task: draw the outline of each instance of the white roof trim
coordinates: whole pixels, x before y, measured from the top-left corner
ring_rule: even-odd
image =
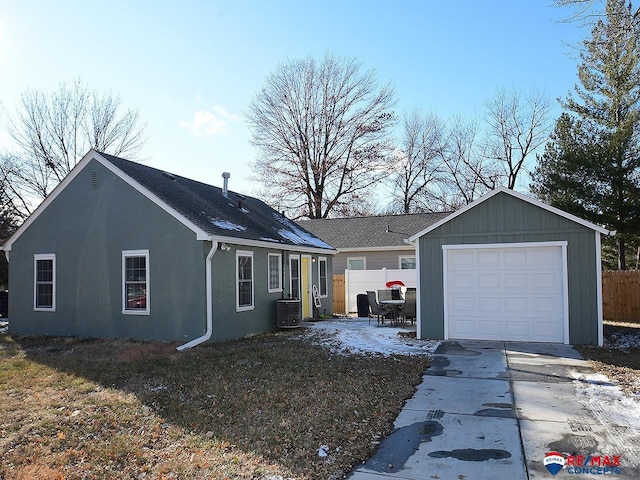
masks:
[[[280,251],[284,250],[291,251],[309,253],[316,253],[330,255],[334,255],[338,253],[336,250],[323,249],[321,248],[298,245],[280,244],[282,243],[264,241],[247,239],[238,237],[229,237],[215,235],[207,237],[207,240],[227,243],[237,245],[252,247],[257,247]]]
[[[407,240],[414,242],[422,236],[434,230],[485,201],[500,193],[506,193],[523,201],[543,209],[586,227],[598,232],[608,235],[610,232],[606,229],[559,209],[546,204],[534,198],[504,187],[500,187],[493,190],[479,199],[452,213],[446,217],[414,235]]]

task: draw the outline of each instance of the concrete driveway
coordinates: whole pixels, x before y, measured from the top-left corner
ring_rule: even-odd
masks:
[[[568,345],[466,341],[449,341],[441,344],[434,353],[432,364],[413,398],[409,400],[396,420],[394,432],[381,443],[376,454],[351,474],[350,480],[410,479],[415,480],[533,479],[568,478],[590,479],[601,478],[640,479],[640,418],[637,400],[629,400],[615,393],[619,390],[603,377],[594,374],[589,365],[572,347]]]

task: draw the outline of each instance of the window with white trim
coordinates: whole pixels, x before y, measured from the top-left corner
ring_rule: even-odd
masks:
[[[350,270],[366,270],[366,257],[348,257],[347,260],[347,268]]]
[[[122,310],[123,314],[142,315],[150,314],[149,261],[149,250],[123,250],[122,255]]]
[[[36,254],[34,257],[34,310],[39,311],[55,311],[56,289],[56,258],[55,254]]]
[[[268,293],[281,292],[282,290],[282,255],[278,253],[268,253]]]
[[[399,255],[399,268],[402,269],[416,269],[416,257],[414,256],[405,256],[401,255],[400,257]]]
[[[327,265],[328,265],[326,257],[319,257],[318,260],[319,285],[319,293],[320,297],[327,297],[328,293],[328,281],[327,276],[328,278]]]
[[[290,282],[290,298],[295,299],[300,299],[300,255],[291,255],[289,258]]]
[[[236,310],[241,311],[252,310],[254,307],[253,270],[253,252],[247,251],[242,251],[238,250],[236,253]]]

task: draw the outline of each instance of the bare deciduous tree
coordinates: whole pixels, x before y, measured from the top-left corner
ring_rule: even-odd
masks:
[[[523,170],[528,171],[527,162],[548,139],[550,130],[549,114],[551,110],[551,104],[546,96],[533,90],[525,95],[516,91],[508,91],[503,89],[498,91],[493,99],[486,102],[487,113],[485,118],[488,125],[487,138],[485,144],[485,155],[488,160],[497,162],[505,179],[506,186],[511,189],[515,189],[519,176]]]
[[[16,204],[16,200],[11,183],[11,176],[6,168],[9,164],[7,156],[0,156],[0,243],[3,243],[14,232],[16,227],[22,220],[21,210]]]
[[[14,217],[19,224],[32,213],[33,205],[33,201],[30,197],[31,186],[24,183],[31,180],[28,173],[26,172],[24,163],[19,161],[14,155],[5,153],[0,155],[0,184],[2,188],[1,197],[2,205],[5,212],[10,212],[10,215]],[[35,175],[36,172],[30,172]]]
[[[486,128],[481,130],[476,121],[456,116],[444,124],[435,116],[421,118],[415,114],[406,118],[400,159],[397,163],[394,181],[394,211],[410,212],[409,204],[415,209],[435,211],[454,210],[472,202],[484,194],[501,185],[514,189],[523,173],[529,171],[529,161],[549,137],[549,113],[552,106],[545,96],[534,91],[526,95],[516,91],[499,90],[495,97],[486,102]]]
[[[327,55],[319,62],[311,58],[290,61],[277,68],[266,80],[264,86],[251,102],[246,116],[252,135],[252,144],[258,148],[258,157],[254,164],[257,177],[268,190],[271,204],[295,217],[325,218],[331,214],[356,213],[358,201],[366,197],[366,192],[386,173],[390,146],[386,139],[387,133],[394,120],[392,109],[394,102],[392,88],[387,85],[378,90],[373,69],[361,72],[361,64],[355,60]]]
[[[396,156],[396,160],[391,180],[393,186],[394,210],[409,213],[419,211],[427,211],[431,209],[430,200],[430,191],[440,179],[441,170],[440,166],[444,132],[444,123],[434,114],[423,115],[415,109],[411,114],[405,114],[403,124],[402,139]]]
[[[494,165],[484,158],[478,145],[478,126],[476,121],[464,119],[457,115],[449,122],[444,147],[442,151],[442,168],[443,172],[441,184],[433,196],[433,201],[442,210],[454,210],[472,202],[498,185],[499,175]]]
[[[110,93],[102,94],[90,90],[77,79],[70,88],[62,84],[57,91],[46,93],[36,90],[28,90],[22,95],[21,104],[16,116],[10,125],[9,132],[17,147],[16,157],[12,160],[9,170],[12,175],[11,184],[19,190],[26,206],[30,197],[41,200],[64,178],[86,152],[91,148],[111,154],[136,158],[144,142],[144,125],[140,124],[139,111],[130,109],[122,111],[121,98]]]
[[[393,179],[395,184],[392,211],[399,212],[407,212],[403,207],[408,202],[412,207],[409,211],[452,211],[472,202],[500,184],[502,177],[496,162],[484,157],[478,141],[479,131],[477,122],[457,116],[445,123],[435,116],[427,116],[405,122],[405,137],[403,143],[405,151],[419,153],[410,155],[402,153],[396,167],[396,175]],[[413,158],[414,162],[408,162],[409,158]]]
[[[576,7],[575,11],[564,19],[563,22],[573,22],[577,21],[581,22],[585,25],[590,26],[595,22],[608,16],[604,8],[598,8],[606,3],[606,0],[554,0],[553,5],[557,7]],[[637,27],[640,23],[640,8],[632,8],[632,0],[629,0],[628,5],[631,12],[631,23]]]

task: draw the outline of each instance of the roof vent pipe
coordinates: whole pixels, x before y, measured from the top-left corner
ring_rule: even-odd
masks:
[[[223,178],[223,190],[222,192],[224,196],[228,198],[228,180],[230,177],[230,173],[228,172],[223,172],[222,176]]]

